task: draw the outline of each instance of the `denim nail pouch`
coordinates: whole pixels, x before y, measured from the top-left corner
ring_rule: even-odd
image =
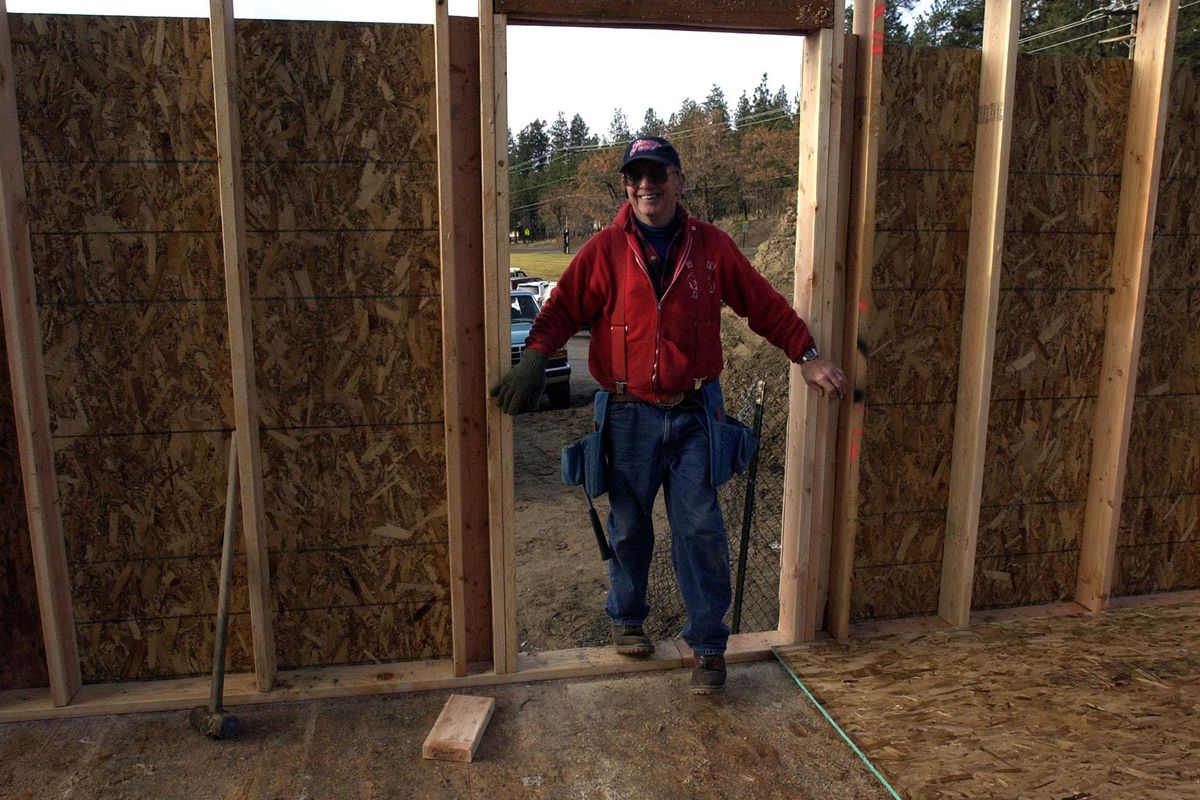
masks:
[[[735,418],[725,414],[723,396],[719,381],[714,380],[704,384],[701,391],[705,414],[705,420],[709,435],[710,455],[710,477],[714,487],[722,485],[736,474],[744,473],[758,443],[751,429]]]
[[[610,392],[601,390],[596,393],[594,403],[594,430],[575,442],[563,448],[561,458],[562,481],[567,485],[583,485],[585,492],[589,498],[599,497],[607,492],[607,472],[603,447],[603,437],[607,414],[607,408]]]

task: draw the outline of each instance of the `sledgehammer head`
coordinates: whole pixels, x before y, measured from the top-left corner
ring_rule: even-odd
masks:
[[[208,707],[195,707],[190,714],[190,720],[192,727],[202,734],[215,739],[227,739],[235,737],[239,730],[239,722],[237,717],[224,711],[212,712]]]

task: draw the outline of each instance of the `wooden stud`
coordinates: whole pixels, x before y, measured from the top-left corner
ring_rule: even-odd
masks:
[[[873,308],[871,283],[874,261],[876,185],[881,109],[884,4],[877,1],[872,14],[856,15],[854,21],[857,56],[854,105],[859,109],[854,147],[849,249],[847,267],[843,338],[843,366],[851,390],[843,402],[837,435],[838,473],[834,510],[829,607],[825,627],[840,642],[848,640],[850,632],[850,612],[860,481],[860,452],[865,414],[867,347],[863,340],[866,322]]]
[[[422,746],[423,758],[458,762],[471,762],[496,706],[496,698],[451,694]]]
[[[814,331],[821,331],[827,320],[820,272],[828,263],[826,227],[833,223],[826,200],[829,141],[830,99],[833,53],[833,32],[828,30],[805,37],[800,102],[799,158],[794,307]],[[818,427],[817,406],[822,400],[808,389],[796,364],[790,370],[788,425],[784,485],[781,563],[779,631],[788,643],[811,638],[813,570],[818,568],[812,557]]]
[[[1149,263],[1156,210],[1178,0],[1143,0],[1138,14],[1136,46],[1112,267],[1113,295],[1109,303],[1099,391],[1092,428],[1092,454],[1075,600],[1092,611],[1106,607],[1110,596],[1140,350]]]
[[[834,0],[657,0],[653,3],[617,2],[610,0],[494,0],[494,12],[507,15],[509,23],[531,22],[536,24],[599,25],[607,27],[629,27],[790,34],[806,33],[820,29],[834,28]]]
[[[56,706],[65,706],[82,686],[63,528],[54,463],[44,363],[29,233],[11,42],[5,1],[0,0],[0,289],[23,486],[52,702]]]
[[[1018,0],[998,0],[987,5],[984,24],[971,218],[966,277],[962,340],[939,606],[939,616],[953,626],[965,626],[969,623],[986,444],[1006,202],[1020,7]]]
[[[494,13],[492,0],[480,0],[480,39],[483,214],[483,268],[485,292],[486,380],[488,387],[496,385],[511,366],[511,342],[509,304],[510,289],[507,227],[509,215],[507,146],[506,17]],[[517,644],[513,466],[512,439],[513,421],[490,401],[487,405],[490,543],[492,571],[493,637],[493,663],[495,672],[504,673],[517,670]]]
[[[853,92],[846,92],[846,37],[844,32],[845,1],[837,0],[834,5],[833,51],[830,84],[828,150],[825,178],[827,183],[824,202],[830,210],[825,228],[824,257],[817,274],[822,311],[816,315],[822,327],[814,334],[824,356],[836,363],[841,363],[845,265],[845,238],[848,209],[847,198],[849,157],[847,137],[851,129],[846,123],[845,102],[853,99]],[[810,641],[823,626],[828,595],[832,539],[833,509],[836,481],[836,435],[839,419],[839,404],[835,397],[827,397],[816,401],[816,422],[817,428],[814,481],[813,534],[810,539],[809,599],[805,606],[804,639]]]
[[[234,407],[241,490],[242,523],[247,561],[248,584],[256,678],[259,691],[268,691],[275,681],[276,659],[270,591],[270,570],[264,522],[259,417],[253,339],[251,301],[246,254],[246,231],[241,154],[241,137],[237,101],[237,57],[232,0],[210,0],[210,19],[221,216]]]
[[[444,396],[453,660],[455,675],[465,675],[471,663],[492,661],[488,518],[486,400],[483,315],[482,220],[478,116],[473,112],[479,107],[478,24],[474,18],[449,17],[446,0],[437,0],[435,30],[437,92]]]

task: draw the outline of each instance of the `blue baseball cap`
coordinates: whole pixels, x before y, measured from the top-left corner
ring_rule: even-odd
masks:
[[[641,160],[648,160],[670,166],[674,166],[681,169],[681,162],[677,151],[665,138],[654,136],[634,138],[626,147],[620,171],[624,171],[631,162]]]

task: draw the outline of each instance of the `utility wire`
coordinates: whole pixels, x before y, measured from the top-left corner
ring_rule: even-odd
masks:
[[[1107,33],[1128,28],[1130,23],[1121,23],[1121,24],[1073,38],[1025,51],[1028,54],[1040,52]],[[1063,28],[1073,27],[1084,24],[1098,21],[1099,17],[1089,20],[1081,20]],[[1178,11],[1200,4],[1200,0],[1194,0],[1179,6]],[[1042,34],[1037,34],[1019,41],[1020,44],[1050,33],[1050,31]],[[1111,9],[1116,11],[1127,10],[1136,7],[1138,3],[1134,3],[1119,9]]]
[[[1077,37],[1026,51],[1027,54],[1033,54],[1065,45],[1107,33],[1128,28],[1128,23],[1124,23],[1101,30],[1093,32]]]
[[[1052,35],[1067,30],[1084,25],[1101,22],[1101,16],[1086,16],[1078,21],[1065,24],[1056,28],[1040,32],[1018,40],[1018,44],[1024,44],[1037,39]],[[1134,2],[1117,7],[1102,10],[1110,13],[1131,10],[1137,7],[1140,3]],[[1089,12],[1090,15],[1096,12]]]

